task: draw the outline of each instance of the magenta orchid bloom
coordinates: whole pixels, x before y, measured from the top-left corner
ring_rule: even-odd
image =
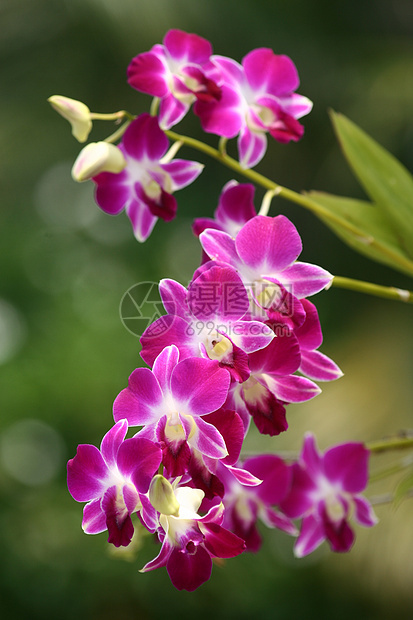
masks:
[[[227,406],[235,409],[239,412],[247,428],[249,415],[252,417],[260,433],[275,436],[288,429],[285,406],[286,404],[306,401],[318,395],[321,391],[319,387],[309,379],[294,374],[300,366],[300,350],[298,342],[294,335],[291,333],[284,336],[278,336],[266,347],[249,355],[248,360],[250,376],[245,382],[232,385],[227,402]]]
[[[193,223],[192,228],[195,235],[198,236],[205,230],[209,228],[223,231],[234,237],[246,222],[257,215],[253,200],[255,191],[255,187],[251,184],[239,184],[236,180],[231,180],[225,185],[220,196],[218,205],[214,213],[214,219],[210,218],[196,218]],[[209,257],[203,250],[202,255],[202,263],[208,262]]]
[[[341,370],[334,361],[324,354],[317,350],[321,346],[323,338],[317,310],[315,306],[307,298],[300,301],[306,313],[305,322],[293,331],[300,344],[301,360],[299,371],[303,374],[312,379],[320,381],[328,381],[340,378],[343,374]]]
[[[257,526],[258,520],[262,521],[267,527],[279,529],[291,535],[297,535],[297,529],[291,520],[274,507],[284,499],[290,490],[292,476],[290,469],[281,458],[275,455],[265,454],[246,459],[241,466],[262,481],[261,484],[247,487],[234,478],[228,470],[224,471],[220,469],[220,476],[223,480],[225,485],[225,495],[223,501],[225,507],[224,526],[246,541],[247,551],[257,552],[261,546],[261,538]]]
[[[179,349],[173,345],[164,349],[154,361],[153,370],[146,368],[138,368],[130,375],[128,387],[121,392],[115,400],[113,409],[115,421],[123,418],[127,419],[129,426],[142,426],[146,427],[138,434],[160,442],[163,447],[163,460],[167,465],[170,475],[182,475],[186,471],[191,455],[191,448],[206,456],[219,460],[229,455],[224,439],[216,427],[205,421],[202,417],[221,408],[227,396],[230,380],[229,372],[220,368],[218,362],[199,358],[189,358],[179,361]]]
[[[290,493],[280,505],[283,512],[291,518],[302,518],[301,530],[294,549],[296,557],[303,557],[315,550],[324,540],[328,540],[333,551],[340,552],[349,551],[354,541],[355,535],[348,522],[352,514],[357,523],[369,528],[378,522],[369,502],[361,494],[368,484],[368,465],[369,451],[360,443],[347,443],[335,446],[327,450],[323,455],[318,452],[314,436],[308,432],[305,437],[302,452],[298,462],[292,465],[292,483]]]
[[[137,90],[159,98],[160,102],[159,116],[160,126],[164,129],[168,129],[179,122],[186,114],[194,101],[199,100],[207,101],[220,99],[221,91],[213,78],[219,78],[219,73],[209,60],[212,53],[211,43],[196,34],[191,34],[175,29],[168,32],[164,38],[163,45],[157,44],[148,52],[142,53],[133,58],[128,68],[128,83]]]
[[[300,140],[305,129],[297,120],[311,111],[312,103],[309,99],[294,92],[299,87],[299,77],[295,66],[291,59],[284,55],[277,55],[269,48],[260,48],[252,51],[244,57],[241,65],[234,60],[221,56],[213,56],[212,61],[221,74],[221,98],[216,101],[197,101],[193,110],[200,118],[203,129],[208,132],[231,138],[239,135],[238,147],[241,166],[248,168],[255,166],[264,156],[267,145],[266,132],[281,143]]]
[[[142,242],[148,238],[158,218],[169,221],[175,217],[177,206],[176,199],[172,196],[173,192],[192,183],[202,171],[203,165],[197,162],[178,159],[168,160],[168,156],[164,157],[169,145],[168,139],[158,125],[157,118],[143,113],[128,126],[119,147],[126,161],[126,166],[120,173],[103,172],[93,177],[96,187],[95,197],[98,205],[108,214],[118,215],[124,208],[131,221],[136,238]]]
[[[210,261],[204,268],[195,273],[194,278],[187,289],[173,280],[163,280],[160,284],[160,293],[168,315],[161,317],[145,330],[141,338],[142,349],[141,356],[150,366],[163,347],[173,344],[179,348],[182,357],[198,356],[218,361],[221,367],[227,369],[234,381],[244,381],[249,375],[247,354],[268,345],[274,337],[274,332],[262,322],[244,318],[249,309],[249,301],[248,294],[241,279],[235,270],[228,265],[220,265]]]
[[[132,513],[139,512],[144,525],[151,531],[155,530],[157,521],[155,512],[146,496],[152,478],[161,463],[162,452],[160,448],[148,439],[137,437],[124,440],[128,428],[127,421],[123,419],[118,421],[104,437],[100,449],[88,444],[79,445],[76,456],[68,462],[67,469],[68,488],[75,501],[88,502],[84,508],[82,527],[87,534],[95,534],[108,530],[109,534],[108,542],[113,543],[116,547],[129,545],[134,529],[131,519]]]
[[[244,423],[237,411],[221,409],[204,417],[205,421],[215,426],[224,439],[229,455],[219,460],[208,457],[193,449],[188,467],[188,473],[191,477],[194,486],[203,490],[206,498],[212,499],[216,496],[223,497],[225,492],[221,473],[230,472],[232,478],[244,486],[255,486],[263,481],[247,470],[236,465],[239,458],[244,438]]]
[[[206,229],[199,237],[204,250],[211,259],[228,264],[237,270],[254,303],[252,316],[258,315],[263,321],[271,319],[274,313],[281,321],[285,321],[289,327],[297,327],[305,321],[305,313],[300,300],[325,288],[332,279],[332,275],[322,268],[315,265],[296,261],[302,250],[302,242],[294,225],[283,215],[272,217],[258,215],[246,222],[234,239],[227,233],[218,230]]]
[[[241,184],[234,180],[230,180],[224,187],[220,196],[218,205],[214,213],[214,219],[210,218],[198,218],[194,220],[193,225],[194,235],[199,236],[206,228],[211,228],[223,231],[234,237],[246,222],[257,215],[253,200],[254,199],[255,187],[251,184]]]
[[[184,486],[176,488],[176,485],[170,485],[170,492],[174,496],[167,501],[153,502],[160,513],[158,535],[162,544],[161,549],[157,557],[145,565],[141,572],[146,572],[160,567],[165,566],[174,586],[179,590],[193,591],[210,578],[212,567],[212,558],[231,558],[237,556],[245,550],[245,542],[233,533],[221,526],[224,516],[224,507],[222,503],[211,508],[205,516],[199,516],[198,511],[205,493],[199,489]],[[166,505],[166,515],[162,510],[162,502]]]

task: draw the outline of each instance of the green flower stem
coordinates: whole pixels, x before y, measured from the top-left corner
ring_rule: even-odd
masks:
[[[128,120],[120,127],[103,141],[110,143],[114,143],[118,141],[123,135],[133,119],[129,119],[131,120]]]
[[[150,114],[151,116],[155,116],[157,115],[160,103],[160,99],[158,97],[154,97],[152,100],[150,108]]]
[[[413,303],[413,292],[395,287],[388,287],[344,277],[334,276],[331,286],[360,292],[388,299],[398,300],[407,303]]]
[[[337,215],[332,213],[327,209],[314,201],[309,197],[284,187],[278,184],[252,169],[247,169],[242,167],[239,162],[228,155],[222,150],[216,149],[196,139],[186,136],[178,134],[169,130],[164,133],[172,140],[179,141],[188,146],[206,154],[256,184],[268,190],[273,190],[276,194],[309,210],[319,217],[328,219],[344,228],[354,235],[360,238],[360,231],[351,224]],[[374,247],[375,241],[369,237],[365,241]]]
[[[403,436],[401,437],[393,437],[377,441],[369,442],[365,444],[368,450],[373,453],[378,453],[387,451],[391,450],[395,450],[413,448],[413,436]]]
[[[350,232],[360,237],[360,231],[352,226],[349,222],[334,214],[315,202],[309,197],[286,188],[276,183],[252,169],[245,169],[234,159],[227,155],[223,147],[224,143],[220,142],[220,148],[216,149],[196,139],[178,134],[172,131],[166,131],[167,136],[172,140],[179,142],[206,154],[255,183],[268,190],[259,214],[267,214],[272,197],[277,195],[298,204],[311,211],[317,216],[326,218],[345,228]],[[387,287],[343,277],[335,276],[332,282],[332,286],[353,290],[380,297],[413,303],[413,292],[392,287]],[[373,238],[366,239],[371,246],[377,244]]]
[[[99,113],[90,113],[90,118],[94,120],[100,120],[111,121],[122,120],[123,118],[127,118],[131,119],[133,118],[131,114],[124,110],[123,110],[113,113],[105,113],[107,114]]]

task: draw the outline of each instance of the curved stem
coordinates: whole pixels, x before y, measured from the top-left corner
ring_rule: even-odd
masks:
[[[258,214],[266,216],[268,214],[271,204],[272,199],[277,195],[280,193],[280,188],[272,190],[267,190],[267,191],[264,196],[262,202],[261,207]]]
[[[365,445],[368,450],[373,453],[378,453],[387,451],[391,450],[395,450],[413,448],[413,436],[401,436],[399,437],[393,437],[377,441],[367,442]]]
[[[204,153],[258,185],[268,190],[275,190],[280,197],[295,203],[305,208],[313,213],[322,220],[326,220],[340,227],[353,235],[360,241],[364,242],[405,269],[413,274],[413,262],[396,254],[388,247],[377,241],[374,237],[364,234],[361,230],[339,215],[332,212],[316,202],[309,196],[305,194],[301,194],[278,184],[252,169],[243,168],[238,161],[227,155],[221,144],[218,150],[196,139],[178,134],[169,130],[165,132],[170,139],[176,141],[180,141],[184,144],[199,151]]]
[[[154,97],[152,100],[150,108],[150,115],[152,116],[156,116],[159,108],[160,103],[160,99],[158,97]]]
[[[121,138],[132,121],[132,119],[128,120],[120,127],[113,133],[104,140],[104,141],[109,143],[113,143],[120,139]]]
[[[221,136],[219,142],[218,149],[220,153],[224,156],[226,155],[226,145],[228,141],[228,138]]]
[[[120,120],[126,117],[130,117],[131,115],[127,112],[124,110],[123,110],[113,113],[90,113],[90,118],[94,120],[103,120],[107,121],[116,120]]]
[[[330,286],[356,291],[376,296],[383,298],[396,300],[405,302],[406,303],[413,303],[413,292],[395,287],[388,287],[367,282],[339,276],[334,276]]]
[[[256,184],[268,190],[274,190],[280,196],[304,207],[320,217],[324,217],[337,224],[343,227],[350,232],[360,237],[360,231],[351,224],[335,214],[333,214],[328,210],[314,201],[309,197],[284,187],[252,169],[248,169],[241,166],[239,162],[225,153],[206,144],[196,139],[167,130],[165,133],[171,140],[180,141],[184,144],[206,154],[222,163],[229,168],[242,175]],[[371,237],[365,239],[372,246]]]

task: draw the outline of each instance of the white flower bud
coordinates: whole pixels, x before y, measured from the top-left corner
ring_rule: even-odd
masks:
[[[86,141],[92,128],[92,122],[89,108],[83,103],[79,101],[59,95],[55,95],[48,98],[49,102],[56,111],[63,117],[70,122],[72,129],[72,134],[78,141],[82,143]]]
[[[81,150],[72,168],[72,176],[75,181],[80,182],[90,179],[100,173],[105,172],[120,173],[126,166],[126,161],[120,149],[111,143],[105,142],[99,142],[95,143],[90,143]]]
[[[176,498],[174,490],[171,484],[164,476],[157,474],[152,479],[149,489],[149,498],[152,505],[157,511],[164,515],[169,515],[178,516],[179,514],[180,504]]]

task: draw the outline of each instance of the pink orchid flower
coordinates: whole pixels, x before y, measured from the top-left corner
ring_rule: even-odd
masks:
[[[115,400],[113,408],[115,421],[125,418],[130,426],[144,426],[138,434],[160,442],[163,447],[163,460],[167,462],[169,470],[174,469],[175,475],[181,475],[187,470],[191,449],[195,449],[205,456],[216,459],[228,457],[228,451],[223,437],[217,428],[203,419],[203,417],[221,408],[227,396],[230,380],[229,372],[219,367],[218,362],[194,357],[181,360],[177,346],[171,345],[163,350],[156,359],[151,370],[147,368],[138,368],[130,375],[128,387],[121,392]]]
[[[332,275],[321,267],[296,260],[302,251],[302,243],[298,232],[290,220],[282,215],[271,217],[258,215],[247,221],[234,238],[227,233],[219,230],[207,229],[199,237],[203,248],[211,260],[230,265],[237,271],[249,293],[252,302],[252,317],[258,316],[264,322],[274,316],[286,324],[288,328],[295,328],[303,323],[306,315],[300,300],[319,292],[331,282]]]
[[[121,419],[104,436],[100,449],[88,444],[79,445],[76,456],[68,461],[67,470],[68,489],[75,500],[81,502],[89,502],[85,505],[82,526],[86,533],[95,534],[108,530],[109,534],[108,542],[113,543],[116,547],[129,545],[134,529],[131,519],[132,513],[139,512],[143,522],[150,531],[154,531],[156,524],[156,515],[146,496],[152,478],[161,463],[161,449],[148,439],[137,437],[125,440],[128,425],[126,419]]]
[[[136,238],[142,242],[148,238],[158,218],[169,221],[176,216],[177,204],[173,192],[187,186],[195,180],[202,171],[203,165],[197,162],[165,157],[169,142],[163,131],[159,128],[157,118],[143,113],[128,126],[119,147],[126,161],[126,166],[120,173],[102,172],[92,178],[96,185],[95,200],[102,210],[111,215],[118,215],[124,208],[131,222]]]
[[[294,92],[299,87],[299,80],[296,68],[291,59],[284,55],[276,55],[270,48],[258,48],[247,54],[242,61],[241,65],[234,60],[221,56],[212,56],[212,61],[221,74],[221,99],[209,101],[197,100],[193,110],[200,118],[203,129],[208,132],[231,138],[238,136],[238,148],[241,165],[247,168],[255,166],[264,156],[267,146],[267,132],[279,142],[297,141],[303,136],[304,128],[297,120],[311,111],[312,103],[309,99]]]
[[[159,512],[159,522],[158,535],[162,545],[158,556],[153,560],[145,565],[141,572],[146,572],[160,567],[165,566],[174,586],[179,590],[193,591],[210,578],[213,558],[229,558],[237,556],[245,550],[245,542],[233,533],[221,526],[224,516],[224,507],[222,503],[213,507],[203,516],[198,515],[198,511],[204,496],[203,490],[184,486],[178,486],[169,484],[167,499],[152,500],[155,507]],[[163,487],[167,483],[164,478]],[[150,490],[150,499],[153,495]]]
[[[315,550],[324,540],[328,540],[333,551],[340,552],[350,551],[356,535],[348,523],[352,515],[359,525],[370,527],[377,523],[377,519],[368,501],[361,494],[368,484],[368,465],[369,451],[360,443],[347,443],[335,446],[320,454],[317,449],[315,439],[311,433],[307,433],[299,460],[292,465],[292,481],[290,493],[280,504],[282,511],[291,518],[302,518],[301,529],[293,551],[297,557],[305,556]]]
[[[219,72],[210,61],[212,50],[211,44],[200,36],[174,29],[167,32],[162,44],[155,45],[149,52],[142,53],[133,58],[128,68],[128,83],[137,90],[159,98],[160,102],[159,117],[160,126],[164,129],[168,129],[179,122],[186,114],[194,101],[199,100],[218,100],[221,95],[221,91],[215,80],[219,76]]]

